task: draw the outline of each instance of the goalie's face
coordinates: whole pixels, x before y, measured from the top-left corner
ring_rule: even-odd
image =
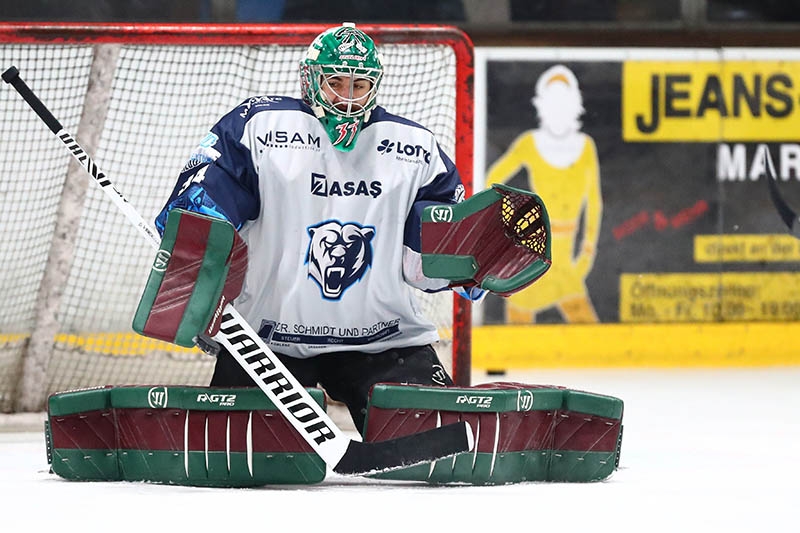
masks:
[[[320,86],[323,99],[333,109],[344,116],[358,116],[364,113],[366,106],[372,95],[374,84],[369,79],[343,75],[321,75]]]

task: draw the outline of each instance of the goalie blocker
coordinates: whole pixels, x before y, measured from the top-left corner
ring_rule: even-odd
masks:
[[[142,335],[192,348],[198,342],[205,351],[219,350],[212,338],[218,332],[223,308],[240,294],[247,268],[247,246],[231,223],[225,220],[175,208],[168,215],[163,237],[133,321],[133,329]]]

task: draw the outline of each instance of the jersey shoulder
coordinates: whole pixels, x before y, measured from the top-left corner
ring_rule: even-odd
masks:
[[[434,135],[430,130],[418,123],[404,117],[390,113],[380,106],[376,106],[370,116],[369,121],[365,123],[364,128],[370,127],[371,125],[392,126],[400,128],[410,128],[424,132],[432,136]]]
[[[231,110],[217,122],[216,128],[222,130],[241,134],[246,124],[255,117],[267,113],[282,111],[296,112],[313,116],[313,112],[309,106],[300,99],[283,96],[261,95],[247,98]]]
[[[243,101],[236,109],[239,113],[240,117],[246,120],[257,114],[262,112],[287,111],[297,111],[313,115],[311,108],[302,99],[284,96],[262,95],[250,97]]]

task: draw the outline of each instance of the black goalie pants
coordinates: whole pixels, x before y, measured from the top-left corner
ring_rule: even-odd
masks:
[[[344,403],[347,407],[357,430],[363,433],[369,391],[374,384],[382,382],[448,386],[453,384],[431,345],[398,348],[374,354],[350,351],[325,354],[305,359],[298,359],[275,353],[300,384],[306,387],[321,386],[332,399]],[[230,354],[223,348],[218,355],[214,372],[210,385],[216,387],[253,386],[252,380]]]

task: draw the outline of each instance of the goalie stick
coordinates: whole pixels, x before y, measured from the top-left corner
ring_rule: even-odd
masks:
[[[788,204],[782,196],[777,185],[777,175],[773,165],[772,159],[768,147],[764,152],[765,164],[767,171],[767,180],[772,201],[779,215],[786,225],[793,236],[800,238],[800,220],[797,214]]]
[[[355,475],[373,473],[435,460],[471,450],[474,443],[472,431],[468,423],[464,421],[404,437],[378,442],[362,442],[347,437],[301,385],[232,305],[228,302],[222,311],[220,332],[213,339],[223,345],[310,446],[335,473]],[[160,249],[160,238],[72,137],[20,77],[18,69],[12,66],[2,73],[2,79],[13,87],[134,226],[156,249]]]

